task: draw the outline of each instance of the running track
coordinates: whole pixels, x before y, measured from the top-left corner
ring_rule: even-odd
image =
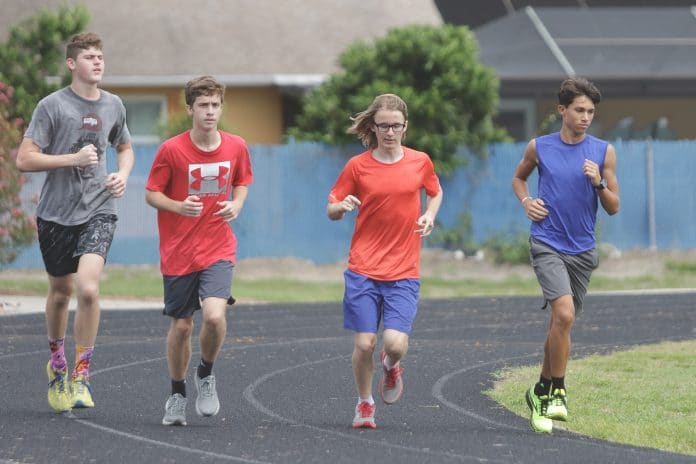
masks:
[[[340,304],[234,306],[228,317],[228,337],[215,367],[222,406],[219,416],[205,419],[197,416],[192,404],[196,388],[189,382],[188,427],[165,427],[160,424],[169,387],[164,350],[168,320],[158,311],[104,311],[91,374],[96,408],[61,415],[50,412],[45,399],[46,343],[43,314],[0,316],[0,462],[144,463],[213,462],[262,463],[479,463],[696,463],[696,458],[604,442],[556,430],[552,436],[531,433],[527,419],[515,416],[479,393],[491,386],[491,373],[505,366],[538,363],[548,315],[539,309],[540,298],[478,298],[474,299],[422,301],[409,353],[404,363],[406,391],[400,403],[387,407],[377,402],[377,430],[353,430],[350,426],[356,398],[350,369],[351,335],[343,330]],[[575,325],[573,355],[578,356],[664,340],[680,340],[696,338],[695,293],[587,296],[585,312]],[[72,363],[73,345],[69,338],[68,349]]]

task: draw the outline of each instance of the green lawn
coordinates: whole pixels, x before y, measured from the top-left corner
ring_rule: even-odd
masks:
[[[241,273],[233,279],[233,295],[243,301],[284,302],[340,302],[343,294],[343,282],[312,281],[299,279],[271,278],[247,279]],[[473,279],[457,279],[426,277],[422,279],[421,298],[459,298],[475,296],[496,296],[541,295],[535,278],[531,275],[527,277],[517,277],[500,280],[488,279],[484,277]],[[107,266],[102,280],[101,294],[106,297],[137,298],[158,300],[162,298],[162,279],[157,267],[129,267]],[[596,291],[665,288],[696,288],[696,263],[670,263],[665,272],[655,275],[626,278],[611,278],[598,275],[593,277],[589,292]],[[0,294],[46,295],[47,281],[43,271],[0,272]]]
[[[554,421],[554,428],[562,428],[581,434],[614,442],[659,449],[683,454],[696,455],[696,392],[694,381],[696,377],[696,340],[680,342],[667,342],[637,347],[629,350],[571,360],[567,372],[569,421],[565,423]],[[538,378],[541,366],[528,366],[498,371],[494,389],[484,392],[519,416],[529,417],[529,410],[524,399],[524,393]]]

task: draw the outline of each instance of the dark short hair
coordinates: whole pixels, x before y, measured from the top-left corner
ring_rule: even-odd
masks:
[[[567,107],[579,96],[585,95],[596,105],[601,101],[601,93],[593,83],[586,79],[581,77],[575,77],[573,78],[568,78],[562,82],[558,95],[558,101],[560,105]]]
[[[211,96],[219,93],[221,103],[224,101],[225,85],[220,82],[213,77],[208,75],[205,75],[192,79],[186,83],[184,91],[185,91],[185,101],[188,106],[192,106],[198,96]]]
[[[85,50],[93,47],[99,50],[102,50],[103,45],[100,37],[96,33],[90,32],[74,34],[69,40],[66,46],[66,59],[71,58],[76,59],[81,50]]]

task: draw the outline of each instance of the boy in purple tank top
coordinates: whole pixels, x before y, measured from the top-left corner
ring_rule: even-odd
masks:
[[[560,132],[533,139],[529,142],[512,178],[513,191],[532,222],[530,232],[530,257],[547,305],[551,307],[549,326],[544,346],[544,357],[539,381],[526,392],[526,400],[531,412],[530,423],[534,431],[551,433],[554,420],[567,421],[567,398],[564,380],[570,349],[570,334],[576,315],[580,313],[592,272],[599,265],[594,232],[598,202],[610,216],[619,211],[619,189],[616,173],[616,154],[613,145],[586,134],[595,114],[595,106],[600,102],[601,94],[594,84],[583,78],[569,78],[562,82],[558,97],[558,109],[562,122]],[[538,170],[538,198],[530,197],[527,181],[534,169]]]

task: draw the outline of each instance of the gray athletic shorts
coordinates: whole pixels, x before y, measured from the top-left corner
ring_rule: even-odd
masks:
[[[90,218],[88,222],[79,225],[67,226],[37,218],[37,224],[39,244],[46,271],[50,276],[59,277],[77,272],[80,257],[85,254],[98,254],[106,261],[109,250],[113,240],[117,220],[117,216],[112,214],[101,214]]]
[[[541,286],[545,301],[543,309],[547,306],[548,302],[568,294],[572,295],[575,307],[576,316],[582,311],[583,301],[586,294],[592,272],[598,267],[598,253],[596,248],[574,255],[560,253],[544,243],[530,236],[529,242],[530,250],[530,256],[534,271]]]
[[[164,305],[163,314],[178,319],[191,317],[196,311],[201,309],[201,300],[210,297],[218,297],[226,299],[230,299],[233,270],[233,263],[222,260],[216,262],[207,268],[199,271],[180,276],[163,276],[164,290]]]

